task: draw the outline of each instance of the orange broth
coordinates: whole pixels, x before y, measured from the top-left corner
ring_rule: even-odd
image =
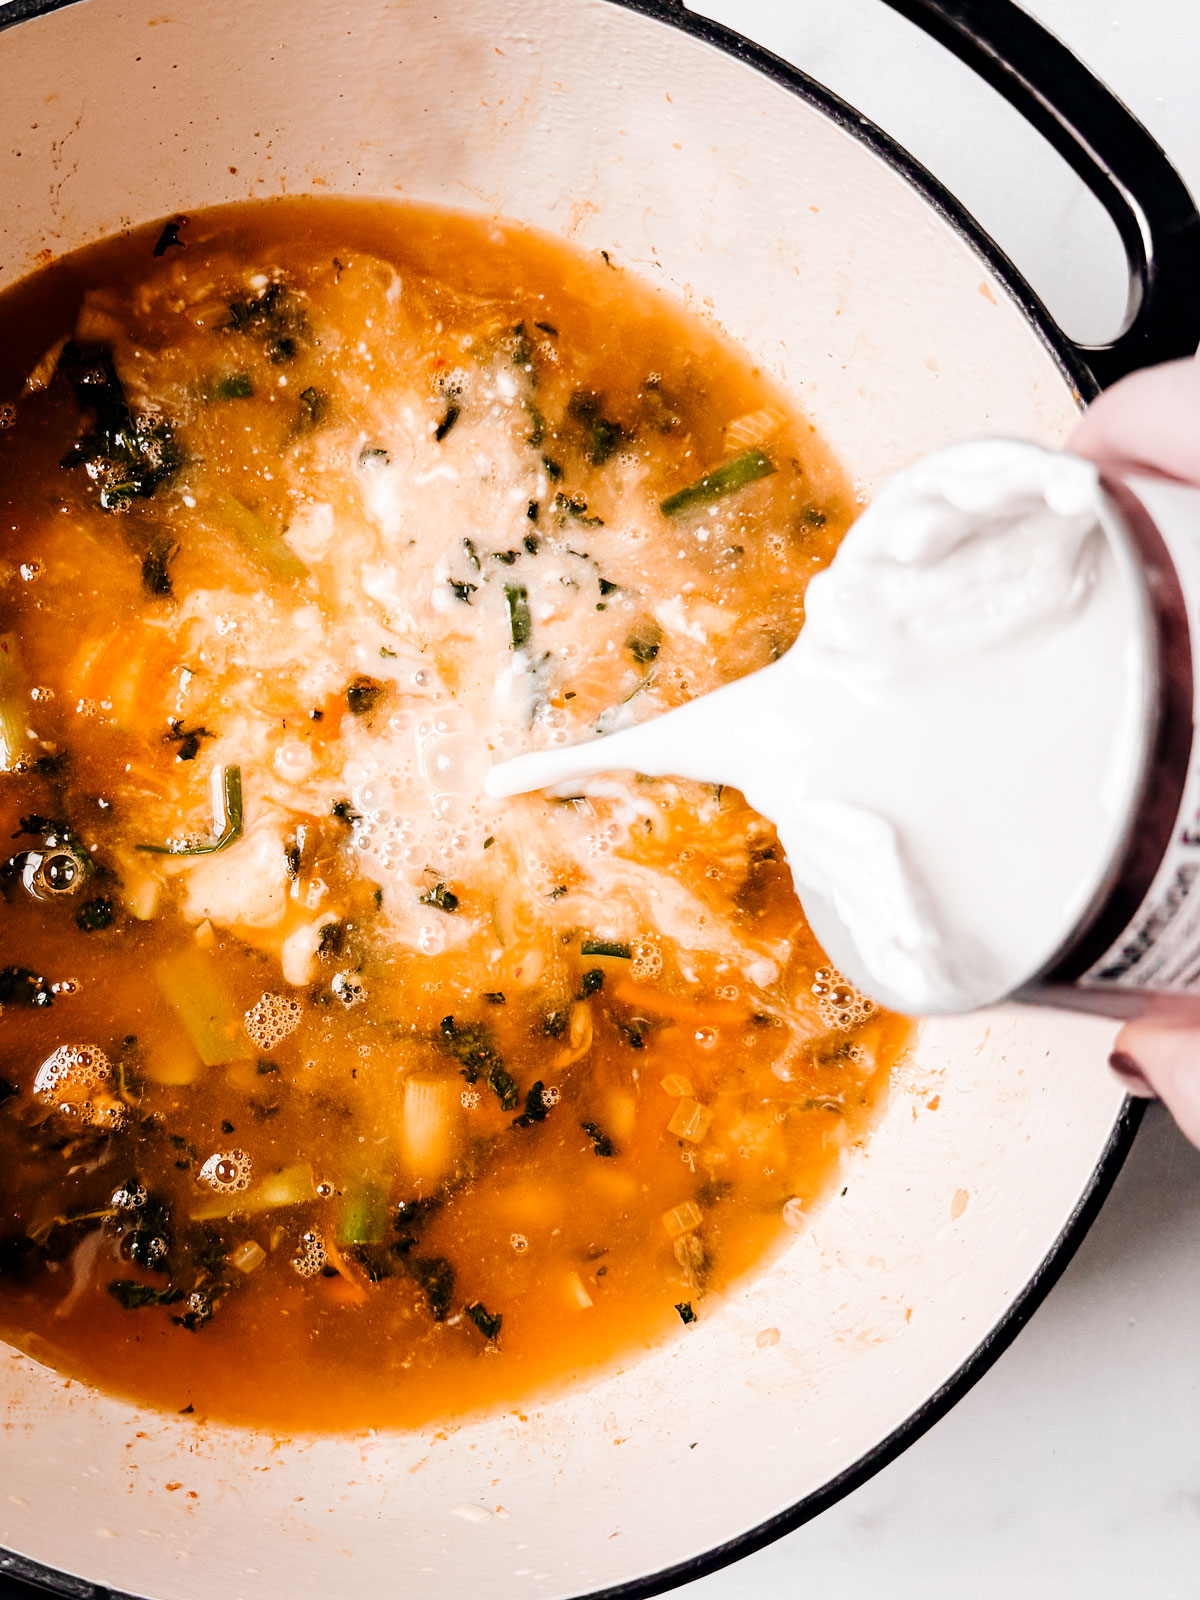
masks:
[[[480,779],[492,760],[637,722],[775,659],[801,627],[806,580],[829,561],[856,507],[815,431],[737,347],[604,257],[494,222],[392,203],[302,200],[226,207],[100,242],[0,295],[0,832],[10,841],[0,933],[0,1335],[64,1372],[140,1402],[260,1427],[328,1429],[418,1425],[530,1395],[668,1338],[701,1336],[712,1298],[769,1256],[829,1189],[846,1148],[860,1142],[909,1030],[832,974],[806,926],[772,828],[729,789],[616,774],[581,797],[484,801]]]

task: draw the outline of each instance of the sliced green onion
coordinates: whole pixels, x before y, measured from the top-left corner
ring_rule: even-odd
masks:
[[[389,1218],[387,1196],[375,1182],[366,1181],[346,1194],[339,1223],[337,1241],[339,1245],[381,1244],[385,1237]]]
[[[284,582],[308,576],[309,570],[284,541],[281,533],[271,528],[264,519],[232,495],[221,494],[218,511],[247,553],[257,560],[273,578]]]
[[[246,1191],[217,1196],[192,1210],[190,1216],[192,1221],[213,1221],[237,1215],[256,1214],[267,1210],[309,1202],[318,1198],[311,1165],[303,1162],[269,1175]]]
[[[176,856],[199,856],[217,852],[236,842],[243,833],[243,802],[240,766],[230,766],[213,773],[212,798],[214,819],[213,830],[215,837],[206,843],[186,843],[177,841],[166,844],[142,843],[135,846],[139,851]]]
[[[632,959],[632,952],[631,947],[628,943],[597,940],[588,940],[582,942],[580,949],[583,956],[595,956],[628,959]]]
[[[775,466],[761,450],[752,449],[706,474],[696,482],[672,494],[661,502],[660,509],[665,516],[675,516],[701,506],[708,505],[729,494],[738,491],[752,482],[775,472]]]

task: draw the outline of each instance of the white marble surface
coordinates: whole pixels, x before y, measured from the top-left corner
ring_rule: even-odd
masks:
[[[1195,1600],[1200,1594],[1200,1158],[1155,1106],[1096,1226],[1042,1308],[1006,1354],[954,1410],[894,1463],[819,1518],[765,1550],[679,1592],[691,1600],[1008,1600],[1015,1594],[1026,1600]],[[1089,339],[1112,334],[1124,303],[1124,277],[1114,237],[1096,206],[1062,165],[967,73],[873,0],[693,0],[692,6],[743,32],[821,79],[890,131],[950,187],[1011,255],[1071,334]],[[1193,80],[1200,57],[1200,9],[1193,0],[1027,0],[1026,7],[1064,39],[1143,119],[1200,196],[1200,99]]]

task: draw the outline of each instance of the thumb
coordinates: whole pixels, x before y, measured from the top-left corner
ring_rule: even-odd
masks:
[[[1172,1023],[1148,1018],[1127,1023],[1117,1036],[1109,1064],[1130,1093],[1137,1095],[1157,1095],[1168,1108],[1182,1131],[1194,1145],[1200,1146],[1200,1027],[1194,1023]]]

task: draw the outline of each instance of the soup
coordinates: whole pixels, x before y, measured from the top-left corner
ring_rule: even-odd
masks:
[[[723,1292],[805,1222],[867,1126],[907,1032],[832,972],[806,928],[772,829],[727,788],[617,776],[580,797],[480,798],[492,761],[637,722],[770,661],[796,637],[807,579],[829,561],[856,505],[813,429],[735,347],[608,259],[484,220],[387,203],[304,200],[221,208],[103,242],[53,264],[0,298],[0,823],[11,840],[0,941],[0,1335],[68,1375],[153,1405],[262,1427],[327,1429],[417,1425],[528,1395],[669,1338],[700,1337]]]

